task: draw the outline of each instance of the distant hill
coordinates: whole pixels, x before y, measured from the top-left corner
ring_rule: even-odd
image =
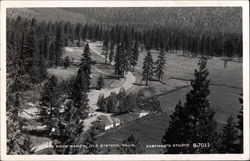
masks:
[[[145,7],[141,8],[137,8],[133,7],[134,8],[55,8],[51,9],[47,8],[42,9],[40,8],[18,9],[10,9],[7,16],[14,17],[19,14],[25,17],[34,17],[42,20],[61,21],[59,20],[71,21],[72,23],[83,22],[83,23],[90,22],[97,22],[109,24],[131,24],[139,26],[159,26],[177,28],[186,28],[199,30],[212,31],[214,30],[221,31],[238,33],[242,33],[242,9],[239,7],[183,7],[153,8]]]
[[[86,21],[86,17],[82,14],[74,12],[71,12],[63,9],[57,8],[10,8],[12,9],[7,9],[7,16],[11,18],[15,18],[19,15],[26,18],[35,18],[41,21],[53,21],[51,22],[60,21],[69,21],[72,23],[76,23],[80,22],[81,23],[85,23]]]

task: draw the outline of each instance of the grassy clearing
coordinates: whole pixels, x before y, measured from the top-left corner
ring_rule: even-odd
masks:
[[[103,143],[120,143],[131,134],[133,134],[138,138],[139,138],[143,145],[148,144],[160,144],[165,131],[168,126],[169,117],[174,111],[175,106],[180,99],[184,104],[185,100],[185,95],[191,90],[190,81],[193,77],[194,70],[197,69],[198,58],[184,57],[180,51],[176,54],[167,54],[167,64],[164,77],[162,82],[153,81],[149,82],[149,86],[153,87],[158,95],[161,106],[165,113],[163,113],[153,117],[146,117],[141,120],[138,120],[123,128],[117,129],[98,138],[98,142]],[[235,118],[241,106],[240,106],[238,98],[240,93],[242,93],[242,64],[237,62],[228,62],[227,66],[224,70],[224,62],[219,58],[214,57],[214,58],[208,60],[207,66],[210,73],[209,77],[211,81],[210,91],[211,90],[209,98],[210,102],[216,113],[215,118],[217,122],[217,130],[220,131],[225,124],[227,119],[232,114]],[[133,88],[128,91],[132,93],[140,90],[138,89],[144,88],[144,81],[141,81],[142,66],[145,53],[141,53],[136,71],[134,73],[137,79],[136,84]],[[158,153],[161,149],[146,149],[146,153]],[[153,60],[157,60],[157,51],[152,51]]]
[[[97,142],[101,144],[110,143],[115,143],[119,144],[120,143],[130,135],[132,134],[139,139],[143,147],[147,144],[161,144],[161,139],[164,134],[166,129],[168,125],[169,115],[166,113],[157,113],[159,114],[154,114],[146,116],[141,119],[137,120],[134,122],[122,128],[114,130],[111,133],[109,132],[99,137],[98,138]]]

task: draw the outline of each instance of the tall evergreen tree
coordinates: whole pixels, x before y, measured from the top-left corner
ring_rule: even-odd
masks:
[[[114,43],[112,41],[111,43],[109,56],[109,60],[111,64],[112,64],[112,63],[114,59]]]
[[[106,36],[104,42],[103,41],[102,54],[104,55],[105,59],[105,63],[106,65],[108,60],[109,54],[108,56],[109,52],[109,41],[106,35],[104,36]]]
[[[163,50],[161,50],[158,56],[158,59],[155,64],[156,64],[156,68],[154,72],[155,72],[156,76],[160,82],[160,78],[161,80],[164,74],[165,65],[166,63],[165,54]]]
[[[46,61],[44,57],[43,44],[41,40],[39,43],[39,53],[38,53],[34,55],[33,54],[32,63],[32,67],[31,71],[32,79],[34,82],[39,83],[45,79],[47,78],[47,72]]]
[[[207,61],[205,58],[201,58],[198,64],[199,68],[199,70],[195,70],[194,77],[194,78],[191,82],[192,89],[186,96],[185,110],[189,117],[189,129],[187,133],[187,135],[191,137],[188,141],[195,143],[202,142],[208,142],[212,145],[211,146],[215,147],[216,143],[217,136],[216,131],[216,122],[214,119],[215,112],[214,111],[210,106],[209,100],[207,98],[210,93],[209,86],[210,80],[206,78],[208,77],[209,73],[206,67]],[[215,149],[211,148],[198,148],[196,149],[190,149],[188,150],[192,153],[209,153],[213,150]]]
[[[144,59],[143,66],[143,70],[142,77],[143,75],[143,80],[146,80],[146,85],[148,85],[148,80],[151,80],[153,75],[153,61],[152,56],[149,50],[147,53],[147,54]]]
[[[78,110],[79,114],[84,115],[85,110],[87,110],[88,106],[88,97],[87,93],[89,85],[88,73],[84,70],[81,68],[79,68],[78,73],[73,84],[71,88],[71,95],[74,101],[74,106],[79,109]]]
[[[84,49],[84,51],[82,55],[80,66],[79,72],[81,70],[82,70],[86,76],[87,89],[89,89],[90,82],[91,76],[90,78],[91,70],[91,55],[90,51],[89,44],[87,43]]]
[[[120,65],[121,67],[120,57],[121,53],[120,55],[120,44],[118,44],[116,48],[115,61],[114,59],[115,63],[114,68],[115,69],[115,73],[114,73],[116,78],[119,79],[120,77]]]
[[[219,152],[222,153],[237,153],[237,143],[236,143],[238,138],[237,137],[238,132],[237,131],[237,126],[234,120],[232,115],[228,118],[226,126],[223,129],[223,131],[221,137],[221,147],[219,148]]]
[[[120,73],[119,72],[120,76],[120,77],[124,77],[125,72],[129,71],[128,70],[128,62],[127,55],[125,47],[123,43],[121,43],[120,50],[120,55],[118,59],[119,59],[120,63],[120,71],[119,69]]]
[[[133,67],[133,71],[134,71],[134,67],[138,64],[137,63],[139,56],[139,43],[140,42],[136,41],[133,46],[130,57],[129,56],[130,63]]]
[[[38,54],[37,51],[38,53],[36,45],[36,40],[34,31],[30,29],[30,30],[27,31],[27,35],[24,42],[23,47],[23,54],[21,59],[23,60],[24,73],[27,74],[31,75],[32,74],[33,58],[34,56]]]
[[[182,143],[190,144],[194,143],[209,142],[211,146],[210,148],[204,148],[200,147],[194,148],[190,146],[190,147],[183,149],[175,151],[174,153],[211,153],[216,151],[217,134],[216,131],[216,122],[214,119],[215,112],[210,106],[209,100],[207,98],[210,92],[209,88],[209,84],[210,80],[207,79],[209,73],[206,67],[207,61],[203,58],[201,58],[198,64],[200,70],[195,70],[194,78],[191,82],[192,89],[186,96],[186,101],[183,107],[183,113],[186,114],[182,116],[178,116],[183,124],[178,126],[172,123],[171,122],[170,129],[165,133],[171,136],[178,135],[180,138],[183,137]],[[186,128],[182,129],[185,133],[182,137],[179,133],[172,132],[171,129],[178,128],[181,126]],[[167,136],[163,139],[168,142]]]
[[[41,100],[40,111],[40,115],[43,123],[49,127],[50,131],[53,125],[53,120],[58,117],[59,108],[60,106],[60,102],[59,93],[57,85],[57,79],[53,74],[43,86],[43,90],[41,91],[41,95],[40,102]]]
[[[84,48],[84,51],[82,55],[80,66],[81,68],[85,68],[86,71],[90,76],[91,72],[91,54],[89,46],[89,44],[87,43]]]
[[[171,120],[169,122],[169,126],[165,134],[162,139],[162,143],[165,145],[166,144],[178,144],[185,143],[188,139],[186,133],[188,116],[187,115],[185,112],[183,105],[182,106],[181,101],[178,101],[180,102],[176,105],[174,113],[170,116]],[[173,154],[184,153],[186,149],[184,148],[177,148],[167,147],[164,153]]]
[[[59,64],[61,60],[61,57],[63,53],[63,48],[64,44],[62,32],[62,29],[59,23],[59,27],[58,25],[57,30],[55,44],[55,66],[56,68]]]

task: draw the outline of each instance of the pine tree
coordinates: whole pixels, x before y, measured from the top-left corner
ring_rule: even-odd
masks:
[[[121,53],[120,55],[120,44],[118,44],[116,49],[115,60],[114,59],[115,63],[114,67],[115,69],[115,76],[118,80],[120,77],[120,65],[121,67],[120,57]]]
[[[124,139],[122,146],[118,148],[119,153],[122,154],[143,154],[145,150],[142,147],[138,139],[133,136],[135,135],[130,135],[125,141]]]
[[[84,73],[84,74],[86,77],[87,89],[89,89],[90,82],[91,76],[90,78],[91,70],[91,57],[90,57],[91,55],[88,43],[87,43],[84,49],[84,54],[83,52],[80,65],[80,69],[79,70],[81,69]]]
[[[21,59],[23,60],[24,73],[27,74],[31,75],[32,74],[33,58],[34,56],[38,54],[37,52],[36,43],[35,45],[36,41],[36,40],[34,31],[30,29],[30,30],[27,31],[27,35],[24,42],[23,47],[23,54]]]
[[[45,58],[44,59],[43,44],[41,40],[39,43],[39,53],[33,55],[32,62],[31,77],[34,82],[39,83],[45,79],[47,78],[47,70]]]
[[[114,43],[112,41],[111,43],[109,56],[109,60],[111,64],[112,63],[114,59]]]
[[[70,63],[69,57],[67,57],[69,56],[65,57],[64,62],[63,64],[65,69],[67,69],[69,67]]]
[[[216,132],[216,122],[214,119],[215,112],[210,106],[209,100],[207,98],[210,92],[209,88],[209,84],[210,80],[207,79],[209,73],[208,72],[206,66],[207,61],[203,58],[201,58],[198,65],[200,70],[195,70],[194,77],[195,77],[191,82],[192,89],[186,96],[186,101],[182,109],[180,105],[176,106],[176,111],[171,118],[170,127],[166,133],[167,135],[163,137],[164,142],[172,140],[166,136],[173,136],[178,135],[177,141],[181,138],[180,142],[187,144],[206,142],[210,143],[211,148],[201,148],[203,147],[193,148],[191,145],[190,147],[178,150],[179,148],[173,151],[173,153],[209,153],[216,152],[217,133]],[[182,133],[177,132],[172,129],[179,129],[181,125],[183,128]],[[176,119],[176,121],[172,120]],[[178,121],[178,119],[182,119]]]
[[[237,136],[238,132],[237,130],[237,126],[234,120],[232,115],[231,114],[229,118],[228,118],[226,126],[223,128],[223,132],[221,138],[221,147],[219,148],[219,152],[222,153],[237,153]]]
[[[91,72],[91,65],[90,67],[91,63],[91,54],[88,42],[85,46],[84,51],[82,55],[80,66],[81,67],[83,68],[84,67],[86,71],[90,76]]]
[[[191,137],[189,138],[188,142],[196,143],[201,142],[208,142],[212,145],[211,146],[215,147],[216,143],[217,136],[216,129],[216,122],[214,119],[215,112],[214,111],[210,106],[209,100],[207,98],[210,93],[209,86],[210,80],[207,79],[209,73],[206,67],[207,62],[208,61],[203,58],[201,58],[198,64],[199,68],[199,70],[195,70],[194,77],[194,78],[191,82],[192,89],[186,96],[185,110],[189,117],[189,127],[187,133],[187,135]],[[191,153],[209,153],[213,150],[215,149],[211,148],[202,148],[192,149],[193,148],[189,149],[190,154]]]
[[[169,126],[165,134],[162,139],[162,144],[178,144],[185,143],[188,139],[186,134],[187,124],[187,116],[184,110],[184,108],[180,100],[179,103],[176,105],[174,113],[170,116],[171,120],[169,122]],[[185,151],[185,149],[181,148],[175,148],[167,147],[164,153],[173,154],[177,154],[183,151],[184,153]]]
[[[64,43],[62,34],[62,30],[60,24],[59,25],[57,29],[55,44],[55,66],[56,68],[59,64],[61,59],[61,57],[63,53],[63,47]]]
[[[134,44],[133,48],[132,49],[131,54],[129,58],[130,59],[130,63],[133,67],[133,72],[134,70],[134,68],[137,64],[138,59],[139,55],[139,44],[137,40]]]
[[[57,79],[53,74],[44,85],[43,87],[43,91],[41,91],[41,95],[40,102],[41,100],[40,109],[40,115],[43,123],[48,126],[49,129],[51,129],[53,125],[53,119],[57,117],[58,117],[58,115],[60,104],[59,93],[57,85]]]
[[[108,56],[109,50],[108,52],[109,47],[109,43],[107,38],[106,37],[103,43],[102,52],[103,56],[104,54],[105,59],[105,63],[106,65],[108,60],[109,54]]]
[[[78,112],[83,116],[85,111],[88,107],[88,96],[87,94],[89,81],[88,79],[88,75],[86,71],[85,71],[81,68],[80,68],[73,84],[71,88],[71,95],[74,101],[74,105],[77,109],[78,107]]]
[[[97,85],[96,89],[99,90],[103,88],[104,84],[104,80],[102,75],[101,74],[98,78],[97,83]]]
[[[151,80],[153,75],[153,61],[152,56],[149,50],[147,53],[147,54],[144,59],[143,66],[143,70],[142,77],[143,75],[143,80],[146,80],[146,85],[148,85],[148,80]]]
[[[166,63],[165,54],[163,50],[161,50],[158,56],[158,59],[155,64],[157,65],[155,71],[154,71],[159,81],[160,81],[160,78],[161,80],[164,74],[165,65]]]
[[[128,71],[128,64],[127,55],[126,53],[124,44],[122,43],[120,47],[120,55],[118,59],[119,59],[120,63],[120,71],[119,69],[120,73],[119,72],[120,76],[121,77],[123,78],[125,73],[126,72]]]
[[[76,31],[75,29],[76,33],[75,33],[78,41],[77,42],[77,46],[80,47],[80,42],[81,38],[80,40],[81,36],[80,37],[81,33],[81,25],[79,22],[76,26]]]
[[[49,54],[48,63],[48,67],[52,67],[55,63],[56,58],[55,43],[56,42],[52,41],[49,47]]]

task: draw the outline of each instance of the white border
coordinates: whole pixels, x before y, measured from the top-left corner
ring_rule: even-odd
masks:
[[[1,34],[1,52],[0,56],[1,68],[1,89],[0,91],[1,103],[1,160],[71,160],[249,160],[249,5],[248,1],[1,1]],[[216,6],[237,6],[242,7],[243,11],[243,84],[244,114],[244,154],[199,154],[191,155],[193,154],[171,155],[160,155],[156,154],[152,155],[86,155],[18,155],[6,155],[6,117],[5,104],[6,100],[5,96],[6,90],[6,55],[5,57],[6,49],[6,8],[29,7],[183,7],[204,7],[208,6],[212,7]]]

